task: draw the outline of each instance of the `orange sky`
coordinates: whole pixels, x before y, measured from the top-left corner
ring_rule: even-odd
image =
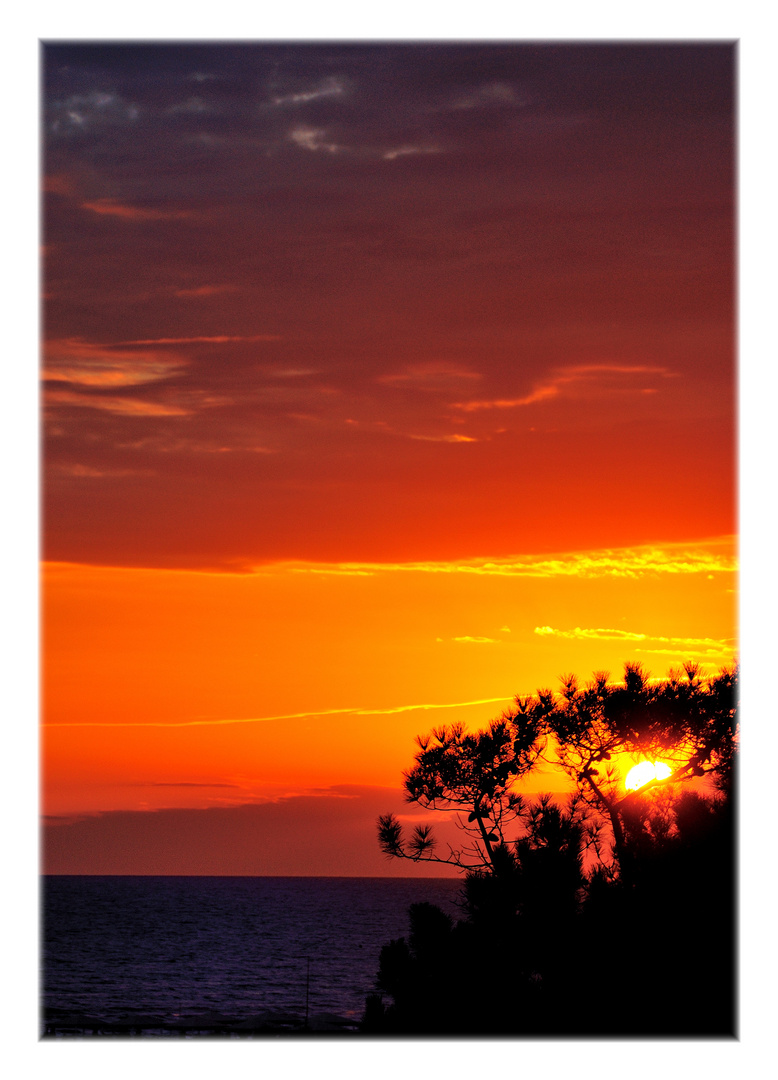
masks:
[[[617,676],[625,659],[640,660],[656,675],[685,658],[699,659],[711,670],[734,659],[735,559],[731,541],[664,549],[637,549],[487,563],[371,564],[288,564],[248,574],[106,568],[51,563],[44,571],[44,789],[46,813],[68,819],[85,813],[194,808],[230,808],[318,794],[322,813],[342,785],[391,789],[411,762],[415,735],[454,718],[479,726],[508,706],[513,695],[556,684],[559,675],[571,669],[585,675],[604,666]],[[532,776],[526,790],[559,790],[565,784],[552,770]],[[365,813],[362,801],[339,800],[343,822],[349,811]],[[378,858],[360,863],[363,872],[386,873]],[[338,855],[330,872],[354,872]],[[283,860],[264,872],[291,872]]]
[[[641,660],[656,676],[688,657],[715,669],[736,654],[731,46],[59,46],[46,47],[45,206],[43,628],[43,804],[51,829],[48,866],[58,872],[390,873],[372,841],[373,820],[411,762],[414,735],[448,720],[485,724],[517,693],[552,685],[564,671],[621,670],[624,660]],[[205,819],[235,828],[236,814],[253,814],[258,856],[214,855]],[[307,853],[303,823],[327,820],[326,858]],[[552,788],[559,778],[539,775],[532,785]]]

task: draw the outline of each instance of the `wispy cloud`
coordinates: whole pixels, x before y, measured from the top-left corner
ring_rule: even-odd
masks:
[[[234,783],[220,782],[195,782],[183,781],[169,782],[160,781],[156,782],[129,782],[122,784],[120,783],[115,786],[124,787],[140,787],[144,788],[148,787],[159,788],[190,788],[203,789],[221,788],[238,789],[242,786]]]
[[[537,386],[530,394],[520,398],[504,399],[480,400],[452,403],[452,407],[468,412],[490,409],[501,409],[512,408],[529,405],[544,400],[558,396],[560,390],[558,385]]]
[[[85,394],[66,390],[48,390],[43,399],[49,404],[91,408],[119,415],[132,416],[180,416],[187,415],[192,411],[179,406],[127,397]]]
[[[301,126],[293,129],[289,133],[288,138],[300,148],[310,151],[323,151],[333,154],[340,152],[343,148],[337,144],[326,140],[326,131],[322,129]]]
[[[116,342],[117,346],[152,346],[157,345],[161,346],[195,344],[226,344],[243,342],[274,341],[280,340],[280,335],[270,334],[261,334],[257,335],[223,335],[179,337],[165,337],[146,339],[139,339]]]
[[[167,352],[163,355],[151,350],[129,351],[125,346],[163,344],[155,341],[119,343],[115,345],[85,342],[78,339],[64,339],[47,342],[44,348],[45,362],[43,376],[45,380],[96,387],[115,387],[140,385],[165,379],[176,373],[187,362],[183,359]]]
[[[272,100],[272,104],[276,106],[301,105],[323,98],[339,97],[346,93],[346,88],[343,82],[334,77],[330,77],[320,82],[310,89],[276,95]]]
[[[71,197],[74,193],[74,187],[72,179],[68,176],[63,174],[54,174],[43,177],[43,190],[48,193]]]
[[[199,719],[173,722],[123,721],[76,721],[53,724],[44,722],[43,727],[126,727],[181,728],[197,726],[219,726],[241,724],[251,724],[285,720],[292,720],[343,715],[363,716],[400,714],[405,712],[463,708],[476,705],[491,704],[512,700],[510,696],[501,696],[462,702],[446,703],[426,703],[377,708],[349,707],[245,718],[213,719]]]
[[[129,469],[97,468],[77,463],[75,464],[56,464],[49,467],[50,471],[54,474],[76,478],[95,479],[115,479],[130,476],[149,476],[154,475],[153,470],[141,469]]]
[[[520,106],[525,104],[525,100],[509,83],[496,81],[481,86],[468,95],[456,99],[451,107],[457,110],[463,110],[499,106]]]
[[[410,434],[405,437],[419,441],[451,443],[472,443],[482,441],[477,438],[459,434],[428,435]]]
[[[441,391],[448,391],[464,382],[478,381],[482,378],[481,373],[444,362],[429,362],[406,367],[403,371],[379,375],[376,380],[379,384],[416,390]]]
[[[128,220],[170,220],[186,218],[192,216],[191,212],[183,210],[164,210],[139,207],[120,202],[112,198],[103,198],[81,203],[82,208],[97,214],[112,216]]]
[[[464,636],[453,637],[452,641],[460,643],[485,644],[501,644],[500,640],[482,636],[472,636],[466,635]]]
[[[382,420],[362,421],[351,418],[347,418],[342,422],[352,430],[378,432],[396,437],[418,441],[456,444],[482,441],[475,437],[458,433],[447,433],[425,434],[403,431],[391,426],[387,422]]]
[[[337,154],[347,150],[361,157],[379,158],[389,162],[408,157],[443,153],[442,147],[432,144],[405,144],[388,148],[364,143],[348,147],[333,141],[329,136],[325,128],[302,125],[298,125],[288,132],[287,139],[302,149],[315,152],[322,151],[332,154]]]
[[[221,440],[204,437],[199,438],[172,436],[168,431],[161,435],[157,434],[116,442],[117,449],[149,451],[153,453],[193,455],[228,454],[255,454],[270,455],[278,453],[277,449],[255,443],[251,434],[247,435],[248,441],[243,443],[235,432],[231,433],[231,442],[228,446]]]
[[[591,364],[562,368],[548,380],[536,384],[528,394],[515,398],[486,399],[452,403],[452,407],[468,412],[489,409],[506,409],[526,406],[561,396],[599,396],[628,392],[645,394],[656,392],[656,386],[645,387],[646,376],[669,378],[675,377],[667,368],[647,365]]]
[[[381,155],[384,161],[392,161],[402,157],[418,155],[433,154],[441,153],[443,149],[434,145],[417,145],[407,144],[384,151]]]
[[[210,103],[198,96],[192,96],[167,108],[167,113],[171,115],[192,115],[197,116],[209,114],[215,114],[219,111]]]
[[[226,284],[214,285],[206,284],[204,285],[188,288],[180,288],[175,290],[175,296],[185,299],[199,299],[231,292],[238,291],[239,286],[231,284]]]
[[[76,94],[50,103],[47,110],[50,118],[48,126],[51,133],[60,136],[73,134],[111,126],[133,123],[138,120],[140,113],[139,106],[125,100],[113,91],[94,90],[84,94]]]

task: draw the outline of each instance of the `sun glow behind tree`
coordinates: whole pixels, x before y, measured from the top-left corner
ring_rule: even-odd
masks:
[[[395,814],[379,818],[379,845],[386,856],[439,863],[501,876],[505,859],[512,860],[533,813],[520,791],[525,778],[545,757],[553,743],[556,763],[577,788],[568,803],[568,824],[581,830],[587,848],[609,873],[630,877],[632,858],[632,833],[648,806],[641,807],[643,789],[665,784],[686,784],[708,776],[723,793],[731,788],[733,761],[739,739],[737,667],[723,668],[717,675],[703,678],[699,665],[689,662],[655,682],[640,664],[626,662],[622,683],[611,683],[607,672],[598,672],[583,686],[573,674],[562,677],[560,693],[541,688],[535,695],[515,698],[514,707],[477,734],[455,724],[434,729],[430,736],[419,737],[414,767],[405,774],[406,798],[428,810],[454,813],[469,840],[447,854],[436,851],[437,839],[428,825],[418,825],[408,840]],[[624,778],[617,761],[644,757]]]
[[[629,791],[636,790],[653,780],[663,780],[671,776],[673,770],[663,762],[653,762],[646,760],[638,763],[629,771],[625,779],[625,788]]]

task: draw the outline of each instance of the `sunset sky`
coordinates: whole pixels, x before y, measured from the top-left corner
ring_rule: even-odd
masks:
[[[655,676],[690,658],[714,671],[736,655],[733,49],[730,45],[574,45],[558,43],[512,45],[51,45],[44,47],[43,582],[43,796],[50,872],[408,874],[408,865],[384,862],[374,837],[378,812],[410,813],[398,790],[418,733],[457,718],[477,727],[535,688],[639,659]],[[550,772],[533,779],[534,790],[560,788],[560,779]]]

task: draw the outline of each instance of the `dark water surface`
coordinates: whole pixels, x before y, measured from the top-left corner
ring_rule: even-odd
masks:
[[[330,1013],[356,1023],[362,1014],[366,994],[373,990],[381,946],[391,939],[408,935],[408,905],[420,901],[435,903],[457,918],[460,883],[457,879],[332,878],[48,876],[42,886],[41,980],[42,1004],[46,1015],[84,1015],[115,1023],[137,1014],[148,1014],[170,1022],[185,1016],[212,1013],[246,1019],[270,1012],[299,1020],[311,1015]]]

